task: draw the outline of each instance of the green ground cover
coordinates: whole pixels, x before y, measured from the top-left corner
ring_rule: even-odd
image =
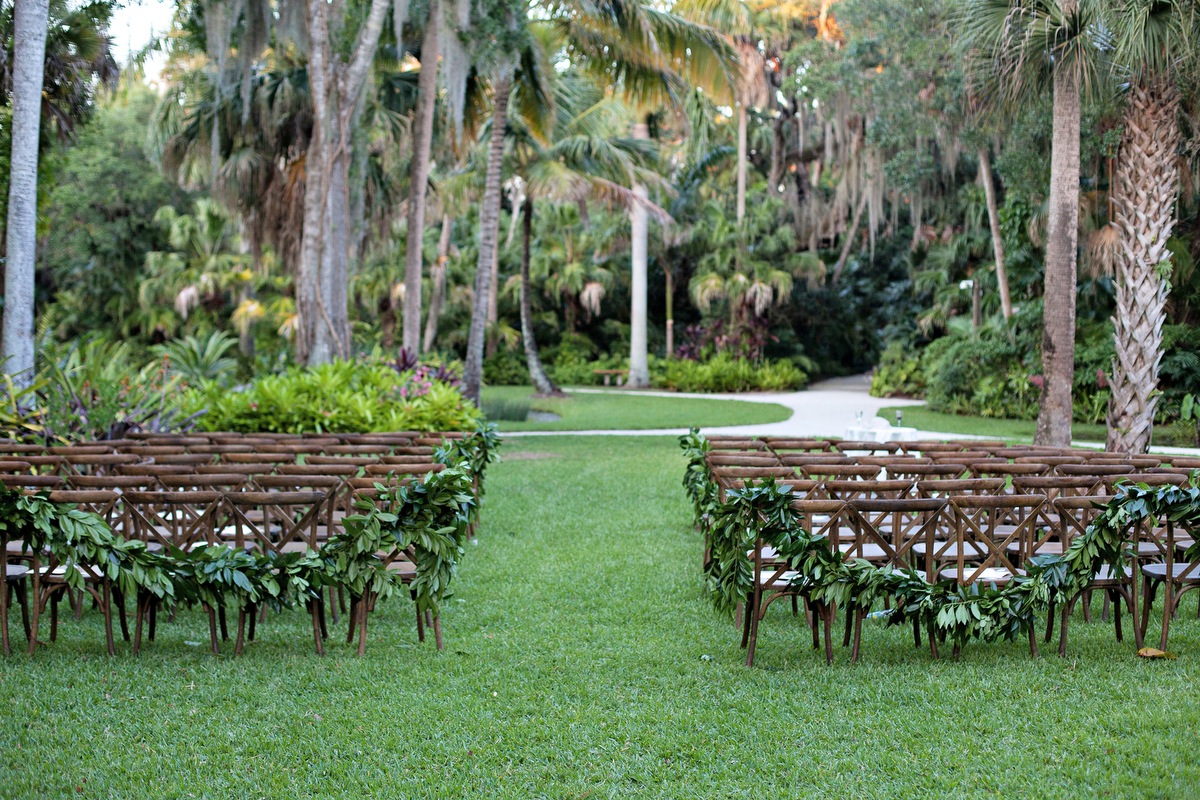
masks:
[[[808,631],[778,603],[763,624],[755,669],[746,669],[732,624],[711,612],[700,571],[701,542],[689,525],[690,509],[680,483],[683,463],[673,438],[556,437],[508,441],[505,460],[491,470],[480,538],[465,557],[444,617],[447,651],[417,643],[409,602],[393,598],[373,618],[367,656],[359,660],[340,640],[324,660],[313,655],[304,614],[271,615],[243,658],[205,654],[206,625],[200,613],[184,612],[138,657],[106,658],[98,613],[62,621],[59,640],[31,660],[20,654],[0,663],[0,797],[692,798],[869,797],[1189,797],[1200,787],[1200,764],[1194,756],[1200,720],[1200,626],[1191,600],[1172,627],[1173,661],[1139,661],[1130,642],[1116,644],[1110,625],[1073,619],[1070,658],[1030,659],[1024,643],[970,646],[956,664],[912,649],[909,631],[866,626],[863,663],[851,667],[845,650],[831,669],[810,648]]]
[[[497,386],[483,389],[483,403],[528,401],[534,410],[547,411],[560,415],[560,420],[549,422],[525,422],[503,420],[498,423],[501,431],[639,430],[742,425],[778,422],[788,419],[790,411],[781,405],[705,398],[685,398],[608,393],[571,393],[568,399],[531,399],[533,388]]]
[[[1036,430],[1036,420],[1017,420],[955,415],[936,412],[920,406],[912,407],[883,407],[877,415],[893,421],[897,410],[903,411],[903,425],[924,431],[997,437],[1031,443]],[[1072,426],[1073,438],[1079,441],[1105,442],[1106,426],[1076,423]]]

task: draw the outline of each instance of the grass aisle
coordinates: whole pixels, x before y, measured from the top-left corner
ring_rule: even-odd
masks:
[[[445,619],[447,652],[417,644],[408,601],[392,599],[375,618],[366,658],[355,659],[340,641],[323,661],[312,654],[302,614],[271,617],[243,658],[212,658],[185,642],[205,639],[204,618],[191,612],[169,625],[139,659],[105,657],[96,613],[63,621],[59,641],[31,660],[19,655],[0,664],[0,797],[94,797],[603,798],[1033,796],[1196,796],[1200,767],[1194,756],[1200,718],[1200,632],[1192,599],[1171,634],[1177,661],[1139,662],[1130,643],[1116,645],[1110,626],[1073,621],[1072,658],[1031,660],[1021,643],[969,647],[960,663],[932,662],[901,630],[867,627],[863,663],[851,668],[843,651],[832,669],[806,647],[807,632],[779,603],[763,625],[757,668],[746,670],[732,625],[713,616],[703,591],[699,539],[691,530],[680,478],[683,464],[673,439],[557,438],[506,443],[507,460],[493,469],[479,546],[471,546]]]

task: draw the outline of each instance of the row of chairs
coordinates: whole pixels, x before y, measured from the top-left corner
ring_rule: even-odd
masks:
[[[1060,555],[1083,533],[1109,496],[1068,496],[972,494],[898,499],[878,498],[796,500],[793,505],[806,529],[826,537],[832,546],[848,559],[861,559],[881,567],[916,570],[919,576],[931,582],[950,580],[963,587],[975,584],[1003,586],[1023,574],[1029,559],[1041,555]],[[1131,527],[1125,532],[1135,559],[1122,575],[1103,567],[1094,577],[1090,586],[1113,600],[1118,641],[1122,638],[1120,610],[1122,602],[1129,608],[1139,648],[1149,624],[1149,610],[1160,587],[1166,588],[1160,647],[1166,648],[1170,620],[1177,611],[1182,594],[1200,586],[1200,563],[1188,563],[1181,556],[1194,542],[1190,532],[1178,530],[1169,519]],[[747,664],[753,663],[759,625],[769,605],[781,597],[801,597],[805,588],[792,585],[795,575],[768,542],[760,539],[747,554],[753,563],[753,591],[744,617],[743,644],[748,648]],[[847,608],[845,644],[853,642],[852,661],[858,657],[862,621],[870,608]],[[1059,651],[1066,653],[1068,616],[1079,598],[1074,598],[1061,612]],[[828,618],[814,620],[814,638],[819,624],[826,624],[826,657],[832,661],[829,632],[834,609]],[[1054,635],[1053,610],[1046,628],[1046,642]],[[920,631],[914,630],[915,642],[920,645]],[[1031,633],[1031,650],[1038,651]],[[936,639],[931,636],[930,645],[936,650]]]
[[[1036,555],[1063,552],[1088,526],[1098,506],[1107,502],[1122,482],[1135,481],[1152,485],[1184,485],[1200,459],[1174,456],[1134,456],[1081,449],[1041,448],[975,441],[886,443],[730,437],[711,439],[707,462],[720,494],[769,477],[792,488],[795,507],[811,530],[822,532],[847,558],[862,558],[876,565],[916,569],[927,581],[952,580],[964,586],[976,583],[1003,585],[1022,574],[1022,564]],[[1200,585],[1200,565],[1182,560],[1193,538],[1165,521],[1128,532],[1138,557],[1125,574],[1111,575],[1106,568],[1095,576],[1091,586],[1116,605],[1117,634],[1121,637],[1120,604],[1129,607],[1139,647],[1149,624],[1150,609],[1159,590],[1166,589],[1160,646],[1166,647],[1170,621],[1183,594]],[[748,664],[753,662],[759,624],[769,604],[782,597],[791,597],[795,608],[804,588],[791,586],[794,575],[763,540],[747,553],[754,565],[753,595],[741,620]],[[847,608],[845,643],[858,658],[862,619],[870,609]],[[826,625],[826,656],[831,659],[829,609],[820,609],[816,619],[809,610],[816,647],[820,625]],[[1067,618],[1077,598],[1061,611],[1059,651],[1065,652]],[[1051,639],[1054,621],[1047,622],[1046,641]]]
[[[0,443],[0,483],[14,490],[49,492],[51,501],[75,504],[100,516],[120,536],[145,542],[152,551],[174,546],[183,550],[214,545],[275,554],[319,549],[340,527],[356,498],[373,496],[375,484],[406,482],[445,468],[433,461],[434,443],[441,444],[443,435],[388,435],[347,443],[347,437],[256,437],[213,434],[202,437],[143,438],[129,442],[101,442],[69,447],[39,448],[13,443]],[[57,603],[67,592],[65,568],[48,553],[31,553],[22,541],[6,542],[2,554],[6,580],[0,590],[0,625],[8,652],[7,608],[16,597],[31,650],[36,646],[38,618],[50,605],[52,642],[57,636]],[[123,597],[115,596],[99,565],[76,565],[84,574],[86,590],[104,615],[108,648],[113,653],[112,611],[118,609],[123,637],[129,640]],[[411,552],[378,554],[405,584],[415,575]],[[418,635],[423,642],[427,625],[433,628],[439,649],[443,646],[439,618],[417,613]],[[153,640],[157,608],[139,608],[134,651],[139,648],[143,611],[147,613]],[[324,607],[312,608],[318,651],[325,631]],[[329,601],[335,623],[342,597]],[[223,610],[219,608],[222,635],[228,639]],[[366,620],[350,620],[365,630]],[[33,584],[33,597],[29,599],[26,584]],[[210,452],[190,451],[232,447]]]

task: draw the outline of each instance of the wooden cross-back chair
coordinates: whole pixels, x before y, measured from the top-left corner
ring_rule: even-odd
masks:
[[[742,646],[747,649],[747,666],[753,666],[760,624],[769,606],[778,599],[785,597],[791,598],[795,614],[799,598],[806,597],[805,587],[799,582],[800,577],[785,560],[781,559],[771,544],[759,536],[748,554],[751,562],[752,586],[746,601],[743,616]],[[791,507],[798,513],[798,523],[815,535],[825,536],[834,552],[841,537],[840,529],[852,525],[853,511],[850,505],[842,500],[794,500]],[[832,663],[833,657],[831,630],[836,609],[831,606],[820,605],[811,608],[814,648],[819,646],[819,627],[824,624],[826,657],[828,663]]]
[[[415,604],[416,596],[411,587],[416,575],[416,551],[413,545],[394,547],[387,551],[380,551],[375,554],[387,569],[397,574],[402,585],[408,587]],[[367,614],[374,610],[374,597],[362,598],[352,598],[347,643],[351,642],[357,628],[359,636],[359,654],[364,653],[367,619]],[[418,640],[424,643],[426,636],[426,627],[432,628],[437,649],[441,651],[444,647],[439,615],[416,609],[416,621]],[[368,486],[361,485],[370,479],[354,479],[351,483],[355,485],[352,498],[355,504],[364,499],[386,510],[383,499],[374,485]],[[394,476],[389,476],[401,484],[413,481],[413,476]]]
[[[1115,569],[1112,565],[1104,564],[1092,575],[1087,589],[1073,597],[1069,597],[1061,610],[1059,655],[1066,656],[1069,617],[1080,600],[1084,601],[1085,620],[1090,621],[1090,596],[1093,590],[1104,592],[1107,600],[1113,603],[1116,639],[1123,642],[1121,607],[1123,601],[1129,611],[1135,634],[1136,647],[1140,650],[1143,642],[1138,617],[1138,578],[1137,559],[1128,564]],[[1060,521],[1060,539],[1064,553],[1077,538],[1082,536],[1112,497],[1104,495],[1086,496],[1060,496],[1052,501]],[[1046,642],[1050,642],[1053,632],[1053,606],[1047,624]],[[1127,526],[1124,533],[1126,540],[1138,538],[1136,526]]]
[[[1144,639],[1149,626],[1149,615],[1159,589],[1163,589],[1164,597],[1159,648],[1163,650],[1167,648],[1170,624],[1185,594],[1200,587],[1200,558],[1191,561],[1183,555],[1194,543],[1195,531],[1183,528],[1169,518],[1157,520],[1149,520],[1140,529],[1141,536],[1155,546],[1160,552],[1160,558],[1149,563],[1142,563],[1140,569],[1143,580],[1141,631]]]
[[[49,605],[51,619],[50,642],[57,640],[58,604],[69,588],[68,573],[74,571],[82,576],[84,590],[94,599],[104,618],[106,644],[109,656],[116,655],[112,625],[113,586],[103,566],[71,555],[65,560],[51,549],[43,552],[31,551],[32,597],[32,616],[29,647],[30,656],[35,652],[41,616]],[[81,510],[96,514],[109,521],[122,512],[121,495],[116,492],[101,490],[54,490],[47,497],[53,503],[75,505]],[[127,629],[122,619],[123,632],[128,639]]]

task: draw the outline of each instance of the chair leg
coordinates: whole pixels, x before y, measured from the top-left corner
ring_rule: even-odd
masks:
[[[115,656],[114,636],[113,632],[111,606],[111,586],[109,582],[105,580],[103,588],[102,609],[105,625],[106,641],[108,652],[110,657]]]
[[[319,628],[322,639],[328,638],[328,629],[326,621],[326,614],[324,604],[319,597],[315,601],[316,608],[318,616]]]
[[[440,623],[440,615],[432,615],[432,625],[434,632],[436,648],[439,652],[444,650],[444,646]]]
[[[123,640],[128,643],[130,640],[130,636],[125,606],[125,598],[118,586],[114,585],[112,589],[112,596],[117,605],[118,613],[118,617],[121,629]]]
[[[1091,617],[1091,610],[1092,592],[1089,590],[1084,593],[1083,611],[1084,622],[1090,624],[1092,620]]]
[[[208,617],[210,634],[211,651],[213,655],[219,655],[219,644],[217,632],[217,616],[215,610],[210,606],[206,604],[205,609]]]
[[[141,597],[140,592],[135,605],[135,620],[134,635],[132,645],[132,655],[139,655],[142,635],[143,623],[145,615],[145,608],[147,601]]]
[[[854,634],[853,645],[851,655],[851,663],[857,663],[860,654],[862,627],[863,621],[866,615],[866,608],[856,608],[854,614],[855,619],[854,626]],[[848,608],[847,613],[850,613]]]
[[[834,657],[831,632],[836,613],[836,608],[832,603],[824,606],[823,612],[825,617],[824,632],[824,640],[827,665],[832,665],[834,661]]]
[[[250,615],[248,621],[248,641],[255,641],[256,629],[260,618],[259,614],[255,613]],[[263,609],[265,612],[265,605]]]
[[[842,646],[844,648],[850,645],[852,636],[853,620],[853,604],[848,604],[845,610],[845,627]]]
[[[1055,621],[1056,604],[1052,601],[1051,601],[1048,608],[1046,629],[1044,643],[1050,643],[1053,637]]]
[[[1108,623],[1110,616],[1111,599],[1106,592],[1103,599],[1102,613],[1101,616],[1103,622]]]
[[[915,649],[920,649],[922,645],[922,640],[920,626],[920,621],[918,617],[914,616],[912,620],[912,626],[914,643]]]
[[[3,580],[3,584],[0,584],[0,649],[5,657],[10,656],[10,646],[8,628],[8,619],[7,614],[8,610],[9,598],[11,594],[11,587],[6,576]],[[0,545],[5,544],[0,541]]]
[[[31,630],[28,642],[28,652],[32,657],[36,648],[40,614],[41,610],[40,605],[40,581],[37,573],[35,560],[32,598],[33,604]]]
[[[416,609],[416,618],[418,638],[419,642],[425,642],[425,627],[424,616],[420,609]]]
[[[318,598],[309,601],[312,620],[314,640],[317,653],[320,656],[324,656],[322,624],[320,620],[320,616],[323,610],[324,599]]]
[[[1164,600],[1162,630],[1159,649],[1166,651],[1170,623],[1176,608],[1176,603],[1174,595],[1174,585],[1169,576],[1167,580],[1163,581],[1165,590],[1164,595]]]
[[[58,615],[58,608],[60,600],[60,593],[56,592],[51,597],[51,622],[50,643],[56,642]]]
[[[359,631],[358,654],[361,658],[365,653],[369,597],[360,600],[359,623]]]
[[[246,618],[248,613],[252,615],[252,609],[246,608],[240,608],[238,613],[237,628],[237,633],[234,652],[235,656],[242,656],[245,638]]]
[[[218,616],[219,620],[221,637],[222,641],[228,641],[230,637],[228,631],[225,607],[222,604],[218,609]]]
[[[1036,631],[1034,626],[1031,622],[1028,632],[1028,636],[1031,654],[1031,657],[1038,658],[1040,654],[1038,648]]]
[[[1116,641],[1123,642],[1121,599],[1119,596],[1113,597],[1111,592],[1105,594],[1112,602]]]
[[[334,587],[330,586],[328,589],[328,603],[329,605],[332,624],[336,625],[339,620],[339,613],[335,598],[336,593]]]
[[[158,603],[157,599],[152,598],[150,602],[148,613],[149,617],[148,630],[148,639],[152,642],[155,640],[157,619]]]
[[[757,603],[752,608],[748,603],[745,612],[749,629],[749,638],[747,646],[747,652],[746,667],[752,667],[755,655],[757,640],[757,633],[762,614],[762,610]]]
[[[1065,657],[1067,650],[1067,640],[1068,622],[1073,605],[1073,602],[1065,602],[1061,610],[1060,630],[1059,643],[1059,653],[1060,657]]]
[[[1143,604],[1140,628],[1143,640],[1148,630],[1150,611],[1154,601],[1157,588],[1155,581],[1149,580],[1145,580],[1143,584],[1143,595],[1142,600]]]

